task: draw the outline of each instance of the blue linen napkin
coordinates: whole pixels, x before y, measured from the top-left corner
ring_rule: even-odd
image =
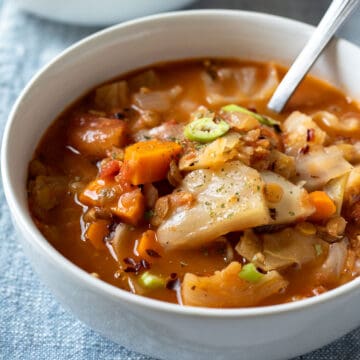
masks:
[[[148,357],[128,350],[100,336],[81,323],[59,305],[52,295],[33,272],[19,245],[11,223],[2,187],[0,185],[0,359],[27,359],[31,360],[52,359],[88,360],[93,359],[152,360]],[[18,94],[35,71],[69,45],[97,30],[93,28],[76,27],[52,23],[20,12],[10,0],[2,5],[0,0],[0,134],[2,134],[8,113]],[[280,0],[269,1],[263,0],[242,1],[228,0],[206,0],[195,3],[194,7],[242,8],[275,13],[296,18],[310,22],[317,22],[329,1],[321,0],[313,2],[290,0],[286,1]],[[310,354],[299,357],[296,360],[331,360],[360,359],[360,328],[332,344]],[[354,20],[342,31],[345,36],[360,44],[360,22]],[[358,12],[354,18],[360,17]]]

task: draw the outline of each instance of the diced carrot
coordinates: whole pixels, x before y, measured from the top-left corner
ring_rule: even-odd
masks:
[[[108,179],[96,179],[90,182],[85,188],[78,196],[79,201],[85,205],[90,206],[116,206],[118,200],[120,196],[126,192],[131,191],[133,187],[129,184],[123,183],[119,183],[114,180],[106,178]]]
[[[309,219],[314,221],[318,221],[329,218],[331,216],[335,214],[336,210],[336,206],[332,199],[328,196],[326,192],[322,191],[315,191],[311,193],[310,192],[309,197],[310,201],[313,205],[315,207],[315,211],[309,218]]]
[[[141,258],[148,260],[153,260],[158,257],[162,255],[163,251],[161,244],[157,241],[156,234],[153,230],[146,230],[142,235],[140,239],[136,250]]]
[[[181,152],[182,148],[178,143],[166,141],[154,140],[149,140],[151,141],[139,142],[134,144],[126,148],[124,157],[125,163],[124,169],[128,177],[129,182],[134,185],[150,183],[164,179],[169,169],[170,163],[173,158]]]
[[[87,117],[81,117],[79,120],[77,119],[70,125],[68,138],[69,144],[83,155],[98,158],[102,158],[106,156],[107,151],[111,150],[113,146],[118,147],[123,147],[126,143],[126,123],[123,121],[115,119],[101,118],[95,118],[92,116]]]
[[[125,193],[120,196],[117,206],[111,208],[112,213],[117,216],[123,221],[132,225],[137,225],[139,221],[143,218],[145,207],[145,199],[139,188],[138,189]]]
[[[90,224],[85,234],[86,239],[90,241],[93,246],[98,250],[101,250],[106,248],[104,241],[105,237],[109,235],[109,228],[110,222],[107,220],[104,220],[100,219]]]
[[[105,178],[109,177],[114,176],[119,173],[120,168],[120,164],[119,161],[115,160],[111,160],[107,162],[101,167],[99,175],[100,178]]]
[[[85,205],[90,206],[95,206],[99,205],[100,195],[101,191],[104,189],[105,185],[105,181],[101,179],[97,179],[92,181],[91,181],[79,195],[78,197],[79,201]]]

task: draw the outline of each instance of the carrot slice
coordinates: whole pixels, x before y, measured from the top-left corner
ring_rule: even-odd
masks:
[[[78,196],[79,201],[85,205],[90,206],[102,206],[100,207],[109,206],[116,206],[118,200],[121,195],[134,189],[134,187],[127,183],[123,182],[119,183],[108,177],[106,178],[99,178],[92,181],[88,184]]]
[[[145,208],[145,199],[139,188],[138,189],[125,193],[120,196],[117,206],[112,207],[111,210],[112,213],[117,216],[123,221],[132,225],[137,225],[143,217]]]
[[[326,192],[322,191],[315,191],[311,193],[310,192],[309,197],[310,201],[313,205],[315,207],[315,211],[309,218],[309,219],[314,221],[318,221],[329,218],[331,216],[335,214],[336,210],[336,206],[332,199],[328,196]]]
[[[153,260],[158,257],[162,256],[163,249],[161,245],[157,240],[155,231],[151,230],[146,230],[142,235],[139,241],[138,245],[136,249],[140,257],[145,259],[148,260]]]
[[[78,194],[79,201],[86,205],[91,206],[96,206],[98,205],[100,196],[99,195],[105,185],[105,181],[100,179],[96,179],[96,180],[91,181],[79,195]]]
[[[109,235],[109,227],[110,223],[108,220],[104,220],[100,219],[90,224],[85,234],[86,239],[90,241],[90,242],[97,250],[101,250],[106,248],[104,241],[105,237]]]
[[[139,142],[127,147],[124,154],[126,176],[131,184],[136,185],[155,182],[164,179],[169,169],[170,163],[173,158],[181,152],[182,148],[178,143],[166,141],[154,140],[149,140],[151,141]]]

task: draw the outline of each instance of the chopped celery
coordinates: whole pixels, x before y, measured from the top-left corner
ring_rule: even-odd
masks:
[[[249,263],[245,265],[244,265],[239,273],[239,276],[240,278],[249,282],[255,283],[259,281],[264,275],[258,271],[253,263]]]
[[[184,134],[189,140],[196,141],[202,143],[206,143],[212,141],[225,134],[230,128],[229,124],[223,120],[219,119],[214,119],[209,117],[205,117],[193,121],[186,125],[184,130]]]
[[[139,281],[140,285],[146,288],[153,289],[155,289],[164,288],[166,284],[165,285],[165,280],[158,276],[152,274],[148,272],[145,272],[140,276]]]
[[[280,132],[280,123],[277,121],[269,117],[258,114],[247,109],[241,106],[239,106],[234,104],[230,104],[225,106],[220,110],[227,112],[238,112],[249,115],[253,117],[258,120],[261,124],[272,127],[278,132]]]

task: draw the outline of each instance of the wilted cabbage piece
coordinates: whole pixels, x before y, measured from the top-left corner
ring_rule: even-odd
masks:
[[[299,155],[296,159],[296,168],[298,175],[298,180],[305,181],[304,187],[309,190],[314,190],[319,189],[332,179],[337,178],[352,171],[353,166],[345,160],[340,150],[336,148],[332,147],[330,148],[324,148],[311,151],[305,154]]]
[[[264,263],[265,259],[263,253],[263,243],[262,239],[258,236],[250,229],[244,231],[244,233],[241,237],[239,242],[234,249],[244,258],[248,261],[254,263],[258,267],[262,269],[268,268]]]
[[[149,139],[157,139],[167,141],[174,141],[174,139],[179,140],[177,141],[182,141],[184,137],[184,124],[178,123],[174,121],[167,121],[158,126],[154,127],[150,129],[144,129],[140,130],[133,135],[133,139],[136,141],[145,141]]]
[[[153,69],[150,69],[132,77],[128,81],[131,91],[136,91],[140,89],[141,87],[152,88],[158,85],[159,85],[160,81],[159,77]]]
[[[195,149],[194,152],[188,153],[181,157],[179,163],[179,169],[183,171],[189,171],[199,169],[210,168],[208,167],[214,168],[218,167],[228,161],[235,158],[238,154],[237,147],[241,145],[240,134],[235,132],[230,132],[210,143],[200,147],[199,149]]]
[[[265,258],[265,263],[268,269],[273,268],[273,269],[285,267],[294,264],[303,265],[315,259],[317,255],[317,245],[319,245],[323,251],[327,244],[315,235],[307,235],[291,228],[287,228],[280,232],[272,234],[264,234],[263,239],[263,251]]]
[[[188,272],[184,278],[181,289],[183,304],[191,306],[222,307],[243,307],[254,306],[269,296],[277,293],[289,284],[277,271],[272,271],[266,274],[255,282],[249,282],[240,278],[239,273],[242,268],[241,264],[237,262],[231,262],[224,270],[215,272],[213,276],[197,276]]]
[[[173,210],[159,227],[157,231],[158,241],[166,248],[193,248],[212,241],[218,237],[227,233],[269,223],[268,209],[263,194],[263,182],[258,172],[238,161],[232,161],[215,171],[206,169],[196,170],[190,173],[184,178],[180,188],[174,191],[184,190],[193,194],[195,198],[195,202],[191,207],[181,206]]]
[[[339,118],[339,117],[332,113],[327,111],[318,111],[311,116],[317,123],[321,124],[321,127],[329,134],[335,136],[351,137],[354,133],[359,131],[359,119],[360,121],[359,115],[354,112],[346,113]]]
[[[129,94],[128,85],[126,81],[120,81],[108,84],[107,84],[100,87],[95,90],[95,97],[94,101],[96,105],[101,109],[106,110],[110,110],[124,107],[128,102],[128,98]]]
[[[265,271],[276,270],[284,268],[294,264],[302,265],[315,259],[320,253],[325,252],[329,245],[314,234],[310,236],[292,228],[287,228],[282,231],[261,236],[257,236],[250,231],[246,231],[235,248],[238,253],[249,261],[253,262],[257,266]]]
[[[133,227],[129,225],[124,223],[119,223],[116,227],[114,234],[111,240],[110,239],[110,243],[116,256],[118,261],[122,260],[121,254],[121,249],[124,245],[122,244],[127,241],[130,237],[133,231]]]
[[[182,92],[182,88],[179,86],[175,86],[172,88],[167,90],[159,91],[140,91],[134,95],[134,101],[141,109],[146,110],[160,112],[164,112],[170,109],[173,100]]]
[[[295,158],[292,156],[287,155],[275,149],[273,149],[270,153],[270,167],[272,171],[282,176],[287,179],[289,179],[295,176],[296,175],[296,171]]]
[[[318,145],[323,145],[326,137],[326,133],[322,130],[319,127],[312,119],[312,118],[298,111],[295,111],[287,118],[283,124],[283,137],[285,148],[286,154],[290,155],[295,156],[303,149],[307,146]]]
[[[318,275],[320,280],[325,283],[329,284],[333,284],[338,281],[343,270],[345,266],[347,254],[347,245],[344,239],[342,242],[334,243],[329,246],[329,250],[328,255],[325,261],[322,266],[319,274]]]
[[[351,205],[352,204],[356,201],[358,200],[358,196],[360,187],[360,165],[358,165],[350,171],[347,183],[345,188],[344,197],[346,202]]]
[[[325,185],[324,190],[330,197],[334,202],[336,206],[336,215],[340,215],[341,213],[344,196],[346,185],[348,181],[349,176],[349,172],[337,178],[331,180]]]
[[[276,202],[270,202],[267,198],[267,202],[271,212],[271,223],[276,224],[281,224],[293,222],[300,219],[303,219],[311,215],[315,211],[311,203],[310,203],[307,191],[301,187],[290,182],[281,176],[270,171],[261,171],[261,176],[265,183],[266,184],[276,184],[282,190],[280,200]]]
[[[207,102],[212,105],[222,105],[252,100],[262,100],[270,97],[276,88],[279,82],[279,78],[275,66],[270,65],[262,69],[256,66],[250,66],[239,68],[217,68],[215,77],[205,71],[202,75],[205,88]]]

